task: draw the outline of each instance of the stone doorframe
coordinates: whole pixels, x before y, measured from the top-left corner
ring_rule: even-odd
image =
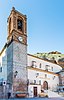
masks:
[[[43,88],[44,90],[48,90],[48,83],[49,82],[45,81],[43,83]]]

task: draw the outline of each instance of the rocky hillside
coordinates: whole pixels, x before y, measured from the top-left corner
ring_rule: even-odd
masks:
[[[61,52],[55,51],[51,51],[53,52],[45,53],[41,53],[33,54],[36,56],[41,58],[45,60],[47,60],[54,63],[58,64],[64,68],[64,54],[59,53]]]

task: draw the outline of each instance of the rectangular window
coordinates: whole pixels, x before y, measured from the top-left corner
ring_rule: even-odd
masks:
[[[36,61],[32,61],[32,67],[36,67]]]
[[[48,69],[49,65],[46,65],[45,68],[46,71],[48,71]]]
[[[22,31],[23,24],[22,20],[18,19],[17,22],[18,27],[17,25],[18,29]]]
[[[45,78],[47,78],[47,74],[45,74]]]
[[[41,62],[39,66],[41,68],[42,67]]]
[[[0,72],[2,72],[2,67],[0,67]]]
[[[34,84],[36,84],[36,80],[34,80]]]
[[[39,85],[41,85],[41,80],[39,80]]]
[[[37,76],[39,76],[39,73],[36,73]]]
[[[40,76],[39,75],[39,73],[36,73],[36,77]]]
[[[51,68],[53,72],[53,67],[51,67]]]

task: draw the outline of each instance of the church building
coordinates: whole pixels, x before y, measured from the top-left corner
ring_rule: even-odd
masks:
[[[0,88],[4,87],[2,91],[0,91],[0,92],[4,92],[4,95],[7,95],[8,92],[11,92],[11,97],[15,96],[19,97],[21,95],[23,97],[35,97],[39,96],[40,93],[44,90],[46,90],[57,91],[57,90],[59,83],[59,76],[58,71],[59,73],[62,69],[62,67],[58,65],[48,61],[44,60],[43,59],[30,54],[27,54],[27,19],[26,15],[24,15],[16,10],[15,9],[14,7],[13,7],[7,21],[8,25],[7,28],[8,26],[8,31],[7,42],[4,47],[0,53]]]

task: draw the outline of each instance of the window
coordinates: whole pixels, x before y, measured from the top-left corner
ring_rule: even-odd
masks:
[[[43,67],[42,66],[42,64],[40,62],[39,68]]]
[[[18,19],[17,21],[18,29],[22,31],[23,24],[22,20]]]
[[[37,77],[39,74],[40,73],[36,73]]]
[[[48,69],[49,65],[46,65],[45,68],[46,71],[48,71]]]
[[[0,72],[2,72],[2,67],[0,67]]]
[[[47,78],[47,74],[45,74],[45,78]]]
[[[39,73],[36,73],[36,77],[40,76],[39,75]]]
[[[36,61],[32,61],[32,67],[36,67]]]
[[[34,84],[36,84],[36,80],[34,80]]]
[[[51,68],[53,72],[53,67],[51,67]]]
[[[41,85],[41,80],[39,80],[39,85]]]

